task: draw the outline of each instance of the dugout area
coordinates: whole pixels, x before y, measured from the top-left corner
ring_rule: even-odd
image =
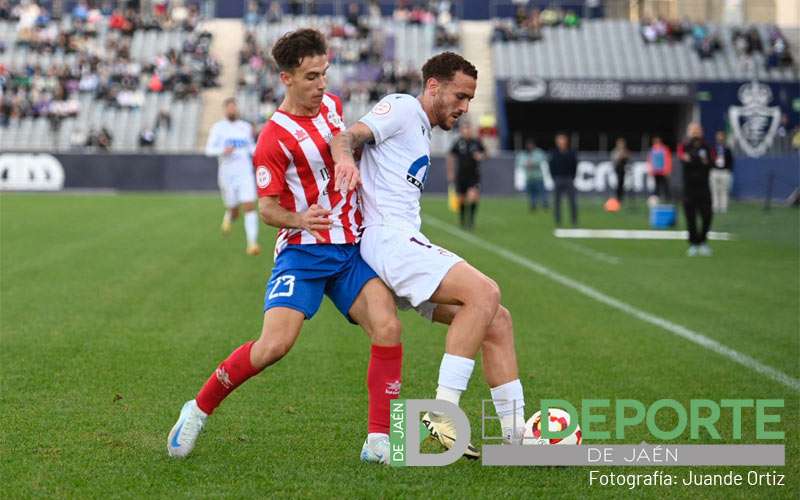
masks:
[[[653,135],[659,135],[673,149],[684,133],[685,127],[692,115],[692,104],[680,102],[647,103],[631,102],[571,102],[549,101],[520,102],[509,99],[504,103],[508,129],[506,148],[519,149],[526,138],[533,138],[539,147],[550,149],[554,147],[554,136],[559,132],[567,132],[571,138],[572,148],[584,151],[608,151],[613,148],[616,137],[625,137],[629,149],[636,151],[648,151]]]

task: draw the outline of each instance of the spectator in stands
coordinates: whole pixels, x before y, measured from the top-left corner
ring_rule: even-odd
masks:
[[[732,151],[727,145],[725,132],[721,130],[716,132],[716,142],[712,152],[713,166],[710,173],[710,181],[712,197],[712,204],[714,213],[726,213],[728,208],[729,194],[732,182],[732,177],[734,162]]]
[[[563,195],[566,195],[569,201],[572,226],[577,226],[578,222],[578,214],[576,190],[574,182],[577,171],[577,158],[575,152],[569,148],[569,140],[566,133],[558,133],[555,139],[556,145],[556,149],[551,152],[548,162],[549,169],[555,185],[554,190],[554,218],[557,226],[561,226],[561,199]]]
[[[154,129],[159,130],[162,126],[167,130],[171,130],[172,121],[172,117],[170,112],[168,108],[162,107],[159,111],[156,119]]]
[[[709,256],[713,253],[707,243],[707,235],[710,230],[712,219],[712,201],[709,180],[712,158],[712,152],[703,138],[703,130],[699,123],[691,122],[687,129],[687,138],[678,146],[678,156],[682,163],[683,179],[684,208],[689,236],[689,248],[687,252],[688,256]],[[697,218],[698,214],[701,220],[701,229],[697,229]]]
[[[7,20],[11,19],[11,8],[10,4],[8,0],[0,0],[0,20]]]
[[[568,10],[565,14],[563,20],[563,25],[566,27],[571,27],[575,28],[580,27],[580,19],[578,15],[574,11]]]
[[[649,174],[654,178],[655,184],[655,190],[653,194],[663,200],[671,200],[670,181],[670,177],[672,169],[672,155],[670,150],[662,141],[660,136],[657,135],[653,137],[653,143],[647,158],[648,170]]]
[[[258,2],[255,0],[250,0],[247,4],[247,9],[244,16],[244,21],[248,29],[251,29],[257,25],[260,20],[260,16],[258,6]]]
[[[138,142],[141,149],[147,149],[152,150],[155,145],[155,141],[156,139],[154,130],[149,128],[145,128],[140,131]]]
[[[767,51],[767,56],[765,61],[768,69],[774,68],[792,66],[793,60],[787,41],[779,29],[775,25],[769,29],[769,47]]]
[[[89,13],[89,9],[86,0],[80,0],[74,7],[72,11],[72,17],[81,22],[86,22]]]
[[[615,147],[611,153],[611,158],[617,180],[616,195],[616,199],[620,204],[622,203],[625,191],[625,182],[627,169],[630,159],[630,152],[627,147],[625,139],[621,137],[616,139]]]
[[[516,170],[525,172],[526,182],[526,189],[529,199],[529,208],[531,212],[536,210],[539,199],[541,199],[542,208],[548,208],[548,202],[544,187],[544,172],[547,162],[547,157],[543,150],[537,147],[533,139],[527,139],[525,142],[525,148],[516,152],[515,158]]]
[[[267,22],[271,24],[278,23],[282,20],[282,11],[281,4],[277,0],[273,0],[270,4],[266,17]]]

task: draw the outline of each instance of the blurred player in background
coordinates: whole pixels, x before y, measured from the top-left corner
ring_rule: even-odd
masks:
[[[578,226],[578,214],[577,195],[575,185],[575,179],[577,172],[577,157],[575,151],[571,149],[567,133],[558,133],[555,138],[556,147],[549,155],[548,164],[554,183],[554,219],[557,226],[561,225],[561,196],[566,196],[569,202],[571,221],[573,226]]]
[[[253,172],[252,155],[255,148],[253,126],[246,121],[240,120],[237,103],[234,98],[228,98],[224,101],[225,119],[219,121],[213,125],[209,134],[205,151],[207,156],[217,156],[219,161],[218,182],[225,207],[225,211],[221,228],[224,234],[230,233],[232,224],[238,216],[240,211],[244,213],[243,217],[247,244],[246,253],[250,255],[260,255],[260,247],[258,243],[258,216],[256,212],[256,188]]]
[[[713,167],[710,174],[710,181],[712,189],[712,201],[714,213],[727,213],[728,207],[734,162],[733,154],[727,143],[726,133],[720,129],[715,136],[716,141],[713,152]]]
[[[544,172],[547,162],[547,155],[542,149],[537,147],[534,139],[528,138],[525,142],[525,148],[516,152],[515,157],[515,168],[525,173],[526,189],[529,199],[529,209],[533,212],[537,207],[537,203],[540,198],[541,202],[543,208],[548,208],[548,200],[544,185]]]
[[[459,206],[460,224],[462,228],[469,230],[473,229],[480,196],[480,162],[486,158],[485,149],[470,123],[465,121],[459,126],[460,136],[453,145],[447,158],[447,176],[450,183],[455,183]]]
[[[280,70],[280,77],[287,90],[284,100],[260,134],[253,161],[255,166],[261,218],[269,225],[280,228],[275,249],[275,264],[266,288],[262,331],[259,340],[245,343],[231,353],[211,375],[194,399],[186,402],[168,437],[168,453],[176,458],[190,454],[207,418],[233,390],[287,354],[297,339],[305,320],[313,318],[326,294],[349,322],[359,324],[373,341],[367,375],[369,399],[368,435],[361,452],[361,459],[368,462],[389,463],[389,401],[398,397],[401,385],[402,349],[400,342],[401,327],[392,294],[360,256],[358,243],[361,218],[356,191],[342,194],[336,191],[332,179],[335,173],[328,142],[344,130],[342,105],[337,96],[326,93],[327,45],[322,34],[315,30],[301,29],[283,36],[274,45],[272,55]],[[309,430],[308,439],[319,439],[319,432]],[[297,387],[298,398],[304,398],[304,386]]]
[[[709,177],[712,161],[712,151],[703,138],[703,130],[699,122],[691,122],[687,128],[687,137],[678,147],[678,156],[682,163],[683,175],[684,210],[686,218],[690,245],[687,251],[687,256],[712,256],[712,251],[707,242],[707,235],[710,230],[712,219],[712,201]],[[697,218],[698,214],[701,220],[701,226],[698,231]]]
[[[518,373],[510,312],[500,304],[500,289],[494,281],[456,255],[432,243],[421,233],[420,198],[428,172],[432,126],[450,130],[461,115],[467,112],[477,86],[477,69],[457,53],[445,52],[430,59],[422,68],[424,91],[418,98],[405,94],[389,94],[355,125],[335,138],[331,145],[336,167],[336,185],[341,190],[354,189],[363,178],[364,231],[361,246],[362,256],[394,292],[401,308],[414,307],[424,318],[449,325],[443,358],[440,365],[436,398],[457,404],[470,379],[478,350],[482,349],[484,373],[500,420],[504,438],[509,441],[521,439],[524,428],[524,395]],[[432,413],[423,417],[423,422],[443,446],[451,449],[457,437],[450,416]],[[353,151],[364,145],[360,173],[356,166]],[[464,455],[475,458],[480,455],[470,444]]]
[[[652,146],[647,157],[647,162],[649,174],[654,178],[655,184],[654,195],[662,202],[671,201],[670,177],[672,170],[672,154],[670,150],[662,141],[661,136],[654,136],[652,140]]]

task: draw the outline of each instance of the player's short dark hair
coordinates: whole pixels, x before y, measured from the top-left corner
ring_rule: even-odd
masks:
[[[271,53],[274,60],[281,71],[292,71],[299,67],[303,58],[327,54],[327,45],[324,37],[321,32],[313,29],[300,29],[283,35],[274,45]]]
[[[223,102],[223,107],[227,107],[228,105],[232,103],[236,104],[237,102],[236,98],[234,97],[227,97]]]
[[[422,69],[423,85],[430,78],[434,78],[440,81],[447,82],[451,81],[459,71],[470,77],[477,79],[478,72],[474,65],[465,59],[461,55],[451,52],[444,52],[430,58],[423,66]]]

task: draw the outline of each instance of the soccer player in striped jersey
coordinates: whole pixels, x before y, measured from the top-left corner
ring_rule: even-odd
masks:
[[[500,290],[495,282],[455,254],[430,242],[421,231],[420,198],[430,167],[431,129],[436,126],[449,131],[460,116],[467,112],[470,100],[474,97],[477,83],[477,69],[457,53],[445,52],[430,59],[423,67],[423,92],[419,97],[403,94],[392,94],[385,97],[356,124],[335,138],[331,146],[335,162],[337,188],[346,192],[362,183],[364,226],[361,245],[362,256],[397,296],[401,308],[413,307],[426,318],[449,325],[443,358],[440,365],[436,398],[457,404],[470,379],[478,349],[482,351],[484,372],[501,424],[503,436],[508,442],[520,442],[524,429],[524,397],[517,366],[511,315],[500,303]],[[430,414],[423,417],[423,422],[445,447],[451,448],[456,440],[452,419],[445,415]],[[353,150],[364,145],[360,169],[356,167]],[[476,450],[470,446],[465,456],[477,456]]]
[[[261,218],[268,224],[280,228],[275,250],[275,264],[266,287],[262,332],[258,340],[243,344],[218,366],[194,399],[184,404],[179,418],[168,435],[168,454],[182,458],[190,453],[207,418],[227,395],[248,379],[282,358],[293,346],[305,321],[316,313],[325,294],[345,317],[363,328],[373,342],[367,376],[369,398],[368,435],[361,452],[361,459],[368,462],[389,463],[389,401],[398,397],[401,383],[402,347],[400,343],[401,328],[392,294],[361,257],[358,244],[361,218],[357,192],[339,193],[333,186],[334,166],[328,143],[345,128],[342,119],[342,106],[338,98],[326,92],[327,46],[323,36],[316,30],[301,29],[285,35],[276,42],[271,53],[280,69],[280,78],[286,89],[285,99],[260,134],[253,159]]]

